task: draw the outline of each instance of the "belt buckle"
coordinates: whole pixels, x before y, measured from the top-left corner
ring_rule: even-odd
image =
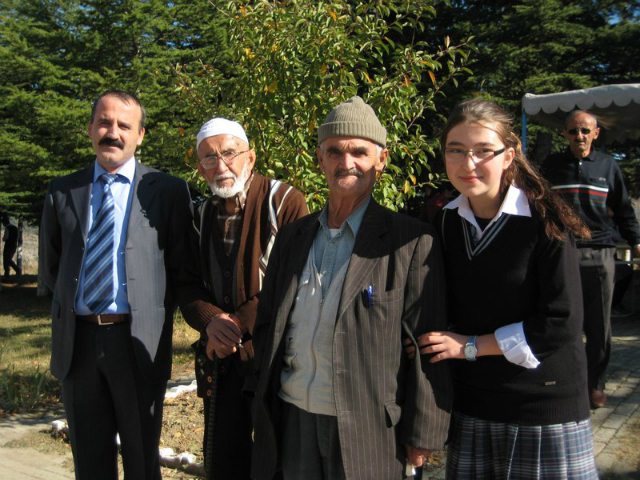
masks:
[[[113,322],[103,322],[101,317],[102,315],[100,314],[95,315],[97,316],[98,321],[98,325],[102,326],[111,325],[115,323]]]

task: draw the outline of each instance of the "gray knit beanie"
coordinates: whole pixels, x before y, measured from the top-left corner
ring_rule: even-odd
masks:
[[[334,108],[327,116],[318,130],[318,144],[320,145],[326,138],[333,137],[342,137],[346,136],[364,138],[372,141],[386,148],[386,139],[387,133],[385,128],[381,124],[372,108],[368,105],[359,96],[355,96]]]

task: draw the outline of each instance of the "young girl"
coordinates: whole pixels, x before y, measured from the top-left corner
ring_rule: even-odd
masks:
[[[519,139],[512,129],[510,117],[496,104],[481,100],[471,100],[458,105],[450,116],[441,138],[448,178],[461,194],[441,211],[435,222],[443,241],[449,293],[450,331],[427,333],[419,338],[421,353],[429,355],[431,363],[454,359],[454,405],[448,447],[447,478],[528,479],[597,478],[592,442],[586,378],[586,360],[582,338],[582,300],[574,236],[589,237],[589,232],[566,204],[550,191],[547,184],[525,159]]]

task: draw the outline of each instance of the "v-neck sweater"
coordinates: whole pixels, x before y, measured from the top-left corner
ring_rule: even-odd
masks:
[[[454,360],[454,409],[465,414],[493,421],[531,425],[544,425],[583,420],[589,417],[586,376],[586,359],[581,335],[583,314],[579,272],[575,243],[572,238],[562,242],[548,239],[544,231],[544,226],[538,214],[532,211],[532,217],[504,214],[485,231],[479,242],[475,245],[469,222],[460,217],[457,208],[440,212],[436,223],[443,241],[447,276],[450,329],[458,334],[471,335],[493,334],[499,327],[522,321],[527,342],[540,364],[536,369],[527,369],[509,362],[502,356],[481,356],[474,362]]]

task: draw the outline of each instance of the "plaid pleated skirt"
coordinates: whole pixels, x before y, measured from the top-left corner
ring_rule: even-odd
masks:
[[[452,415],[448,446],[446,472],[446,479],[536,480],[563,479],[590,480],[598,478],[594,455],[590,420],[561,424],[534,426],[501,423],[479,419],[456,412]]]

